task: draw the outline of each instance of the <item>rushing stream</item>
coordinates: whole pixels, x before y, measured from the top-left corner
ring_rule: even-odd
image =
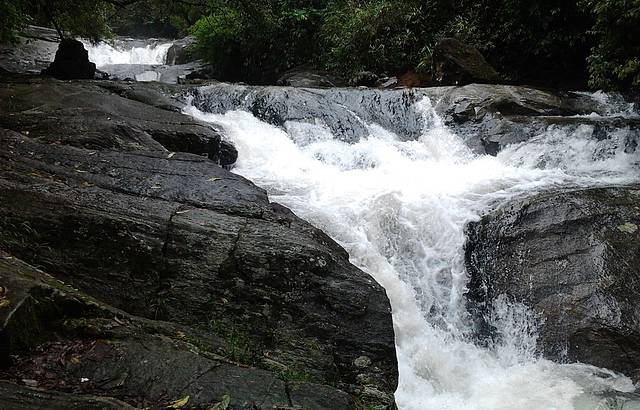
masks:
[[[396,398],[401,410],[446,409],[609,409],[599,393],[609,390],[635,391],[630,379],[609,371],[580,364],[557,364],[536,356],[536,315],[520,305],[500,304],[492,318],[503,336],[501,344],[487,348],[474,345],[463,296],[467,279],[464,264],[465,223],[479,219],[481,214],[510,198],[552,188],[625,183],[638,180],[638,152],[624,152],[625,130],[619,130],[601,140],[592,137],[588,126],[575,129],[552,128],[523,143],[510,146],[495,157],[475,154],[463,143],[463,138],[444,126],[429,97],[418,98],[410,107],[422,129],[415,138],[399,135],[377,124],[386,122],[384,118],[359,119],[369,134],[351,142],[337,137],[331,125],[321,120],[327,112],[310,113],[317,119],[287,120],[281,128],[264,122],[245,110],[243,98],[232,98],[235,110],[206,102],[206,95],[233,94],[233,86],[201,89],[202,98],[185,109],[188,114],[219,126],[236,145],[240,154],[235,171],[267,190],[272,200],[287,206],[337,240],[348,250],[353,263],[372,275],[385,288],[392,303],[400,377]],[[639,408],[636,403],[626,402],[624,409]],[[356,89],[345,93],[365,93]],[[606,98],[599,94],[590,98]]]

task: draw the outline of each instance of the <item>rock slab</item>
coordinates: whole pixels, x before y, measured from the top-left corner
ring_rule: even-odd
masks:
[[[544,322],[539,325],[539,346],[546,357],[561,361],[578,361],[623,372],[637,382],[640,378],[640,259],[640,186],[600,188],[542,194],[531,198],[513,201],[468,227],[469,240],[466,250],[466,266],[471,277],[467,296],[470,309],[478,324],[479,338],[496,338],[496,330],[487,319],[497,300],[502,294],[511,300],[524,303],[543,316]]]

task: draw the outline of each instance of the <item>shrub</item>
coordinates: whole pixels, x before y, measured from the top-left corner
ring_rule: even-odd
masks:
[[[585,3],[593,15],[595,20],[592,32],[595,38],[595,44],[588,59],[589,81],[590,87],[604,89],[627,89],[631,88],[640,89],[640,0],[590,0]]]

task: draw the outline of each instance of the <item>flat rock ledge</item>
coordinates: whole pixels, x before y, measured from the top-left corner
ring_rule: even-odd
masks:
[[[393,408],[398,375],[390,307],[384,289],[369,276],[349,263],[347,253],[334,241],[281,205],[270,203],[265,192],[247,180],[226,170],[238,155],[217,129],[179,113],[180,101],[170,97],[184,90],[177,87],[92,81],[68,82],[31,77],[0,76],[0,381],[0,401],[12,409],[47,408],[97,408],[290,409],[328,409]]]

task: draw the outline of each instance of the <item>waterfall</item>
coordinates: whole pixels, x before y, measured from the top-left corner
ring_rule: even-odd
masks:
[[[592,138],[593,130],[587,125],[575,127],[551,126],[526,141],[506,147],[496,156],[480,155],[464,144],[469,135],[460,135],[446,125],[435,108],[441,91],[406,91],[254,89],[239,86],[221,85],[202,89],[184,112],[216,126],[238,147],[239,159],[235,171],[267,190],[271,200],[283,204],[337,240],[350,254],[351,262],[373,276],[386,290],[392,304],[400,377],[396,398],[400,410],[450,409],[603,409],[599,392],[610,390],[629,392],[636,389],[628,378],[610,371],[582,364],[557,364],[536,355],[536,327],[539,317],[525,306],[500,300],[491,318],[502,337],[497,345],[481,346],[474,343],[471,324],[463,301],[467,278],[464,263],[465,225],[507,199],[559,187],[580,187],[637,182],[640,162],[638,151],[624,150],[628,131],[620,128],[603,139]],[[602,95],[588,96],[605,102]],[[321,96],[326,103],[313,103]]]
[[[115,64],[131,64],[154,65],[160,65],[165,64],[167,53],[172,43],[146,44],[142,46],[120,41],[113,44],[114,45],[104,42],[93,44],[85,41],[84,44],[88,51],[90,61],[94,62],[98,68]]]

